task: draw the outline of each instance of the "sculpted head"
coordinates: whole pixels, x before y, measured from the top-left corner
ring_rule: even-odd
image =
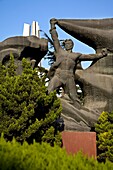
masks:
[[[72,49],[74,45],[73,41],[71,39],[67,39],[63,42],[64,44],[64,46],[67,51],[69,50],[73,50]]]

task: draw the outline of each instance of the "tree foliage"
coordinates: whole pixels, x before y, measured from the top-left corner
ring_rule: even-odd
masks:
[[[24,59],[23,60],[23,71],[21,75],[16,75],[16,68],[14,64],[14,60],[12,56],[9,64],[6,69],[4,66],[0,65],[0,82],[1,80],[0,89],[0,134],[4,133],[5,140],[6,139],[11,141],[14,136],[17,141],[23,142],[25,140],[29,142],[32,142],[34,138],[37,142],[39,142],[46,141],[51,143],[53,145],[56,139],[58,141],[56,137],[59,136],[58,125],[56,130],[56,123],[57,118],[59,118],[61,111],[61,107],[59,99],[56,97],[56,93],[54,92],[53,92],[48,95],[47,93],[47,89],[45,85],[45,78],[46,78],[45,74],[41,74],[43,75],[42,77],[38,76],[38,75],[37,71],[32,69],[29,63]]]
[[[95,129],[97,133],[97,139],[98,155],[98,160],[102,162],[103,160],[105,163],[106,159],[107,159],[113,162],[113,112],[107,113],[109,112],[102,112],[102,114],[101,114],[95,127]]]

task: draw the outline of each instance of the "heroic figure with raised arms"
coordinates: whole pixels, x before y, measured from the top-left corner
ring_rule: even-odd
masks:
[[[74,45],[72,40],[70,39],[66,39],[64,42],[64,47],[65,49],[62,48],[59,41],[58,36],[56,29],[55,24],[57,24],[57,19],[54,19],[54,18],[50,20],[50,27],[51,25],[50,31],[54,46],[55,52],[56,62],[54,62],[49,71],[48,75],[50,78],[50,82],[48,87],[48,91],[49,93],[54,90],[59,89],[57,88],[62,87],[64,91],[64,96],[66,95],[70,98],[73,103],[74,106],[78,108],[80,107],[80,104],[77,95],[75,80],[75,74],[76,68],[78,63],[82,61],[95,60],[105,57],[107,55],[107,51],[106,49],[102,49],[101,53],[97,54],[90,54],[90,55],[78,53],[72,52],[73,46]]]

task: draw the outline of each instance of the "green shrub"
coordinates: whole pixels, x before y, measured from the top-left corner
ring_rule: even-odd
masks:
[[[55,122],[60,115],[62,108],[61,110],[61,105],[59,100],[57,97],[55,92],[52,92],[52,93],[48,95],[47,93],[47,89],[45,85],[45,80],[46,76],[42,74],[42,77],[38,76],[37,71],[32,69],[29,62],[28,64],[24,58],[23,63],[23,71],[21,75],[16,75],[16,66],[14,65],[14,61],[13,57],[12,57],[9,65],[8,65],[6,69],[4,66],[0,65],[0,73],[1,77],[0,78],[1,82],[0,87],[0,134],[3,133],[6,140],[10,140],[10,142],[14,136],[16,140],[20,142],[27,141],[31,144],[34,138],[37,142],[41,142],[43,141],[48,142],[52,145],[56,142],[61,144],[61,140],[58,128],[58,126],[56,130],[56,126]]]
[[[80,153],[77,153],[79,154],[73,156],[71,155],[67,155],[66,151],[63,149],[55,145],[54,147],[51,147],[49,144],[45,143],[40,144],[35,142],[29,146],[27,142],[25,142],[21,145],[22,144],[18,143],[14,138],[12,142],[6,142],[3,137],[1,138],[0,139],[0,170],[112,170],[113,168],[113,164],[107,161],[104,165],[104,163],[99,163],[95,160],[93,158],[87,159],[89,158],[85,157]]]
[[[110,113],[106,112],[102,112],[102,113],[99,118],[97,124],[95,126],[95,130],[97,134],[97,143],[98,155],[98,159],[100,162],[104,161],[105,163],[106,159],[107,159],[113,162],[113,112]]]

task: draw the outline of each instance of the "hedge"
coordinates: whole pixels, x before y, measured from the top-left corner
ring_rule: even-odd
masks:
[[[105,164],[103,163],[99,163],[95,160],[93,158],[89,158],[85,157],[80,153],[79,153],[75,155],[67,155],[66,151],[63,149],[57,146],[51,147],[49,144],[45,143],[39,144],[34,141],[34,143],[30,145],[26,142],[25,142],[21,145],[22,144],[18,143],[14,138],[12,142],[6,142],[2,136],[0,139],[0,169],[3,170],[69,170],[112,170],[113,168],[113,164],[107,160]]]

